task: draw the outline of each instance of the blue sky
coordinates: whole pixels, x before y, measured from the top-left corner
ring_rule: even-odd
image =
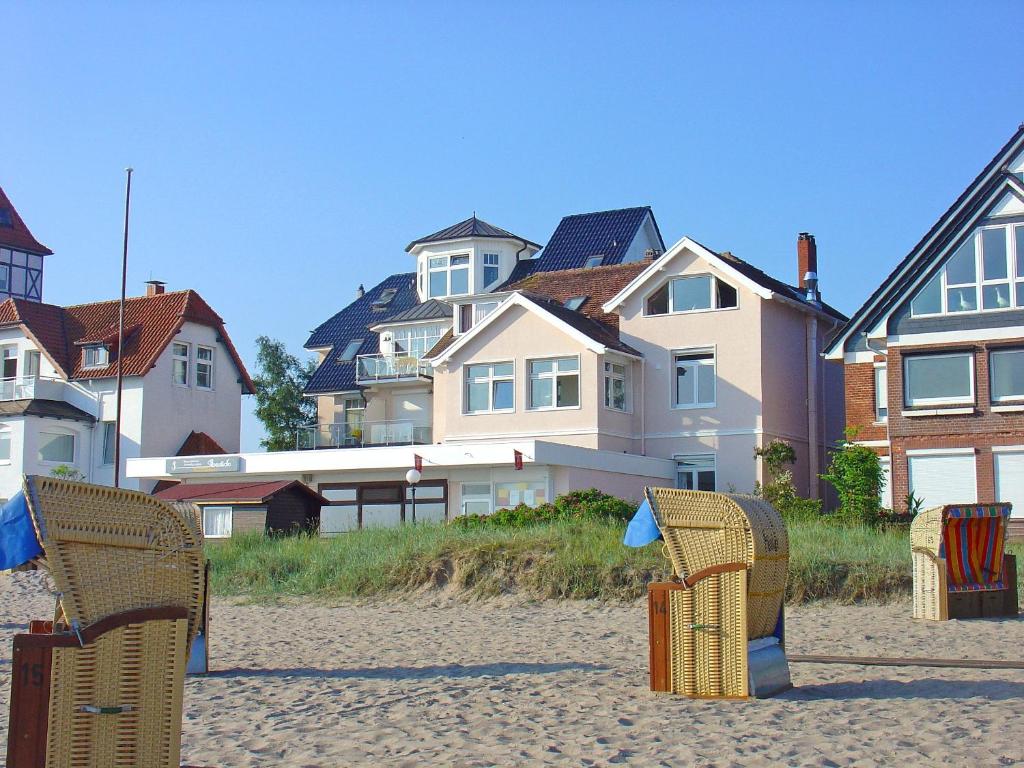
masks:
[[[795,235],[808,230],[817,236],[823,297],[850,314],[972,179],[1024,119],[1024,86],[1006,30],[1020,26],[1020,3],[502,3],[5,3],[5,90],[0,181],[37,237],[57,253],[48,260],[44,300],[61,305],[116,297],[118,291],[124,166],[135,166],[129,293],[140,293],[150,277],[199,290],[221,315],[247,363],[254,364],[254,339],[262,333],[281,339],[297,354],[309,331],[352,299],[356,284],[413,268],[407,242],[471,215],[544,243],[563,214],[651,204],[667,242],[688,234],[713,248],[731,251],[778,277],[795,280]],[[255,450],[261,433],[247,404],[242,448]]]

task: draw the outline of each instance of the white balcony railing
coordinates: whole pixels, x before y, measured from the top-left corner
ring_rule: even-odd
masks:
[[[422,377],[432,377],[432,370],[430,364],[414,356],[379,354],[357,356],[357,383],[371,383],[383,381],[391,381],[415,379]]]
[[[35,376],[21,376],[17,377],[0,379],[0,401],[9,401],[31,399],[64,400],[64,383],[61,379]]]

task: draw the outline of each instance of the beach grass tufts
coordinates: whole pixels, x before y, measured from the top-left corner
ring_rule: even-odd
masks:
[[[511,594],[540,599],[634,600],[644,596],[648,582],[666,579],[670,572],[659,542],[637,550],[622,546],[623,523],[606,520],[561,521],[516,528],[479,527],[469,528],[434,524],[356,531],[326,539],[307,535],[268,537],[258,534],[245,534],[207,544],[215,593],[269,599],[291,596],[312,596],[324,599],[398,597],[426,589],[447,590],[460,597],[475,598]],[[826,599],[849,603],[867,600],[885,601],[908,598],[912,587],[908,530],[816,522],[790,522],[791,555],[788,602],[801,603]],[[1024,546],[1011,544],[1010,548],[1024,565]]]

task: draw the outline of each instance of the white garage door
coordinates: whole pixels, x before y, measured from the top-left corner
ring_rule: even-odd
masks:
[[[1024,450],[1005,453],[999,452],[994,454],[996,500],[1002,502],[1009,502],[1013,504],[1012,517],[1017,518],[1024,518]]]
[[[922,509],[948,504],[973,503],[977,500],[975,457],[973,453],[967,454],[935,454],[912,456],[908,457],[909,471],[909,484],[912,494],[923,500]]]

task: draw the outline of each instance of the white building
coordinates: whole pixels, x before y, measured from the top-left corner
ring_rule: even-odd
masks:
[[[124,350],[118,350],[118,301],[63,307],[12,297],[0,304],[0,359],[3,367],[0,382],[0,498],[7,498],[20,488],[22,474],[49,474],[62,465],[78,471],[89,483],[112,484],[114,472],[117,361],[121,354],[124,374],[120,444],[122,487],[151,491],[153,482],[125,477],[125,464],[131,458],[239,451],[241,395],[254,393],[251,380],[219,317],[194,290],[165,293],[161,283],[151,282],[146,294],[126,301]]]

